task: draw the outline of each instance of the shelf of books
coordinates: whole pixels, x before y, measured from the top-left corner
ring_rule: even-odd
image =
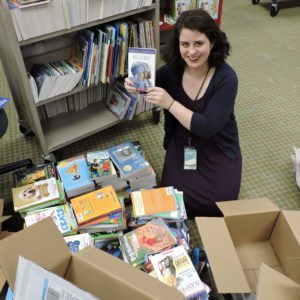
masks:
[[[117,81],[121,81],[128,74],[128,48],[154,48],[159,44],[158,23],[159,2],[153,0],[125,1],[118,0],[114,1],[71,1],[65,0],[47,1],[0,0],[0,25],[2,29],[0,33],[0,54],[7,79],[16,108],[20,124],[33,132],[40,142],[43,152],[47,155],[60,148],[114,125],[124,119],[130,120],[137,111],[132,112],[133,102],[138,102],[139,113],[152,108],[145,104],[142,98],[134,99],[123,90],[119,93],[123,96],[123,102],[119,101],[117,105],[117,112],[112,110],[111,101],[111,90]],[[127,113],[126,109],[132,109]]]
[[[183,12],[192,9],[196,9],[200,8],[206,10],[212,17],[215,20],[219,27],[221,26],[221,20],[222,12],[223,0],[161,0],[160,15],[160,31],[166,31],[173,30],[175,22],[178,17]]]

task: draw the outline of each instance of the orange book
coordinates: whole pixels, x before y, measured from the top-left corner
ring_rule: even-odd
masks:
[[[178,208],[176,199],[173,187],[164,187],[160,188],[152,189],[147,190],[135,191],[131,193],[131,197],[133,209],[133,213],[134,217],[138,217],[160,213],[165,212],[174,211]]]
[[[112,186],[107,186],[89,193],[71,199],[72,206],[77,220],[78,224],[84,224],[93,220],[100,217],[121,209],[121,204],[117,196],[115,191]]]

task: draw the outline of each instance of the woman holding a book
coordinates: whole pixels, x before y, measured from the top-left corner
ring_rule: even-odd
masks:
[[[230,65],[225,62],[229,52],[230,45],[224,32],[220,30],[215,22],[206,11],[200,9],[184,12],[177,20],[172,38],[164,56],[166,64],[158,69],[156,76],[156,86],[148,89],[145,97],[147,101],[163,108],[165,115],[165,134],[163,143],[166,153],[161,184],[163,186],[173,186],[184,193],[184,200],[189,219],[198,216],[217,216],[222,215],[215,203],[219,201],[234,200],[238,198],[240,188],[242,168],[242,157],[240,149],[237,124],[234,112],[234,108],[238,87],[237,75]],[[124,85],[130,93],[136,91],[134,84],[127,78]]]

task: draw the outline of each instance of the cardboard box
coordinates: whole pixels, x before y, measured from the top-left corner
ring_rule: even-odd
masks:
[[[184,299],[184,297],[176,288],[172,288],[143,272],[133,267],[105,252],[91,246],[84,249],[72,255],[61,234],[51,218],[47,218],[0,241],[0,266],[7,280],[10,287],[14,288],[15,278],[18,260],[19,255],[35,262],[43,267],[68,280],[80,288],[91,293],[102,300],[137,299]]]
[[[300,282],[300,211],[289,211],[281,210],[267,198],[260,198],[258,199],[243,200],[219,202],[217,204],[223,213],[224,217],[197,217],[196,221],[200,235],[204,245],[217,288],[220,293],[250,293],[256,291],[257,281],[261,262],[282,273],[299,284]]]
[[[276,271],[270,267],[264,264],[262,264],[260,268],[260,272],[258,284],[257,289],[256,300],[284,300],[282,299],[289,300],[300,300],[300,285],[295,282],[282,274]]]

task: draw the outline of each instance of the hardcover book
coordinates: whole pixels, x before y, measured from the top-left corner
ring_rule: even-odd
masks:
[[[149,258],[153,266],[156,275],[159,280],[172,287],[176,288],[184,295],[186,299],[193,299],[207,292],[207,286],[201,281],[197,272],[194,267],[190,258],[188,254],[182,245],[170,249],[162,252],[151,256]]]
[[[128,74],[129,79],[134,83],[136,88],[138,92],[145,92],[150,87],[156,86],[155,85],[156,59],[156,49],[152,48],[138,48],[128,47]]]
[[[112,186],[108,186],[74,198],[71,201],[76,218],[79,225],[81,225],[114,212],[122,210],[121,204],[117,196],[115,191]]]
[[[17,187],[29,184],[38,181],[46,179],[57,176],[56,169],[54,163],[50,162],[52,163],[48,163],[34,166],[33,167],[17,171],[13,173],[15,185]]]
[[[160,219],[154,219],[146,224],[131,231],[125,234],[119,238],[120,244],[125,260],[130,264],[134,266],[138,266],[143,263],[147,254],[154,253],[172,247],[176,244],[176,240],[169,229],[164,222]]]
[[[14,210],[17,212],[27,208],[36,207],[41,204],[49,203],[54,200],[59,200],[60,196],[59,189],[55,178],[48,178],[50,179],[43,180],[29,184],[24,186],[18,187],[12,189],[13,197]]]
[[[78,227],[72,208],[69,203],[64,205],[60,205],[34,211],[27,214],[24,219],[27,227],[32,225],[50,216],[62,234],[63,235],[68,235],[76,233]]]

